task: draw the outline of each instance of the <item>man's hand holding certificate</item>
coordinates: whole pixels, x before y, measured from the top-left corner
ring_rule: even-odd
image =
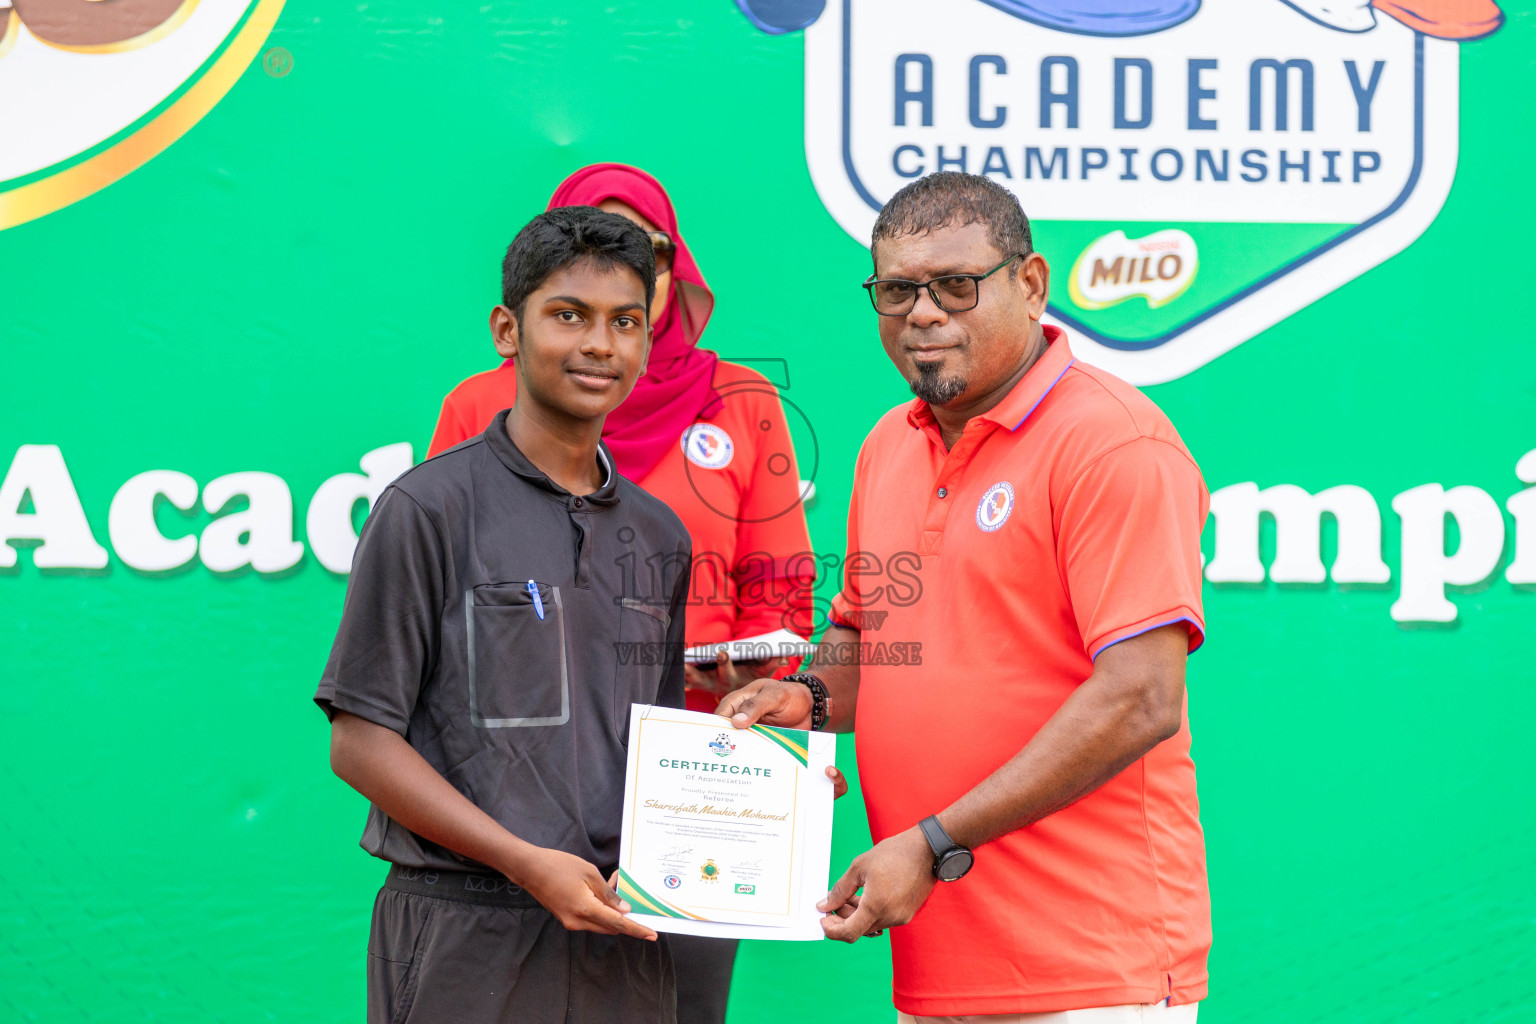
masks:
[[[721,937],[807,940],[824,938],[816,903],[826,895],[829,870],[834,786],[826,771],[835,760],[835,738],[832,734],[762,726],[739,730],[717,715],[638,705],[632,705],[618,887],[634,914],[655,930]]]

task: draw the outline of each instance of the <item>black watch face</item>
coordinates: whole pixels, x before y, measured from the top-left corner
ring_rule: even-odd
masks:
[[[962,849],[952,849],[943,856],[936,868],[936,874],[940,881],[955,881],[965,875],[971,868],[974,862],[973,854],[969,851]]]

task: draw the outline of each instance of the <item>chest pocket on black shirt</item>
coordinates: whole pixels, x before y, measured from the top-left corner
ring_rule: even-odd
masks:
[[[544,613],[542,619],[526,583],[483,584],[465,593],[468,664],[469,707],[472,725],[485,728],[508,728],[565,725],[570,719],[570,689],[563,606],[558,586],[536,584]]]
[[[651,605],[632,598],[622,598],[621,603],[620,641],[613,709],[613,727],[616,735],[622,738],[628,736],[631,703],[654,704],[667,658],[666,639],[671,619],[665,606]]]

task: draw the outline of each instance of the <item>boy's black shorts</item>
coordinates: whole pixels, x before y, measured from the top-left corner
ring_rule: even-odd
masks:
[[[674,970],[665,934],[656,943],[630,937],[568,931],[527,893],[499,876],[393,868],[375,901],[368,951],[368,1024],[419,1022],[467,1024],[556,1024],[617,1021],[676,1024]]]

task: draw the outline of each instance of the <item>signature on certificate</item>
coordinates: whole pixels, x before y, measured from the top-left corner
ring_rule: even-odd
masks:
[[[741,870],[762,870],[762,859],[758,858],[741,862],[735,866]]]
[[[692,854],[692,848],[687,848],[679,846],[674,846],[662,853],[658,859],[663,860],[681,859]]]

